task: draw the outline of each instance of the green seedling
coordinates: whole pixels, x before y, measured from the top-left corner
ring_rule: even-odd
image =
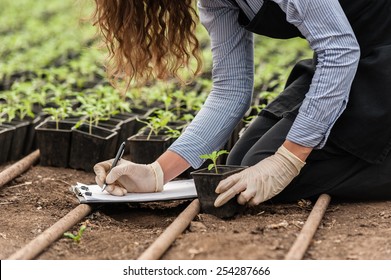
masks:
[[[131,112],[131,110],[130,103],[125,100],[125,96],[121,96],[121,94],[118,90],[111,86],[107,85],[99,85],[93,90],[93,94],[97,95],[96,99],[104,101],[103,105],[102,105],[104,109],[108,114],[110,116],[116,115],[116,114],[120,113],[122,114],[127,112]]]
[[[167,135],[171,138],[175,139],[178,138],[181,134],[181,132],[177,129],[175,129],[168,127],[167,126],[167,130],[166,135]]]
[[[1,113],[0,117],[1,119],[1,123],[4,122],[10,122],[14,119],[16,118],[16,110],[18,110],[14,107],[10,107],[12,106],[8,107],[5,107],[1,108]]]
[[[144,123],[146,128],[149,128],[149,133],[147,137],[147,140],[149,140],[152,134],[155,135],[159,135],[161,132],[166,131],[172,130],[171,137],[174,138],[174,134],[179,134],[176,132],[168,126],[169,122],[172,121],[175,116],[171,111],[159,110],[157,110],[155,116],[151,116],[147,118],[147,121],[139,120],[141,119],[136,118],[136,120],[142,123]]]
[[[0,125],[7,121],[7,117],[6,119],[7,116],[5,112],[3,111],[5,107],[3,104],[0,104]]]
[[[212,163],[208,165],[208,170],[215,169],[215,173],[218,174],[217,164],[217,160],[220,156],[224,154],[228,154],[228,151],[224,150],[219,150],[221,151],[214,151],[210,154],[208,154],[200,155],[200,158],[203,159],[208,159],[212,161]]]
[[[47,107],[49,108],[44,108],[43,111],[44,112],[50,115],[54,120],[56,124],[56,130],[60,129],[59,128],[59,122],[67,117],[68,117],[69,108],[68,110],[67,108],[69,107],[57,107],[59,108]]]
[[[171,94],[173,98],[174,102],[174,108],[176,116],[179,118],[181,114],[183,104],[185,104],[186,98],[186,96],[183,90],[177,90],[171,93]]]
[[[68,232],[65,232],[64,235],[66,237],[71,238],[74,242],[79,243],[83,234],[86,229],[86,225],[83,224],[79,229],[76,235],[72,233]]]
[[[87,123],[89,128],[89,134],[92,134],[92,128],[94,125],[98,127],[99,121],[109,120],[109,114],[106,110],[105,105],[105,101],[97,99],[94,95],[86,95],[84,96],[77,96],[77,100],[83,104],[77,109],[79,110],[75,113],[83,117],[75,126],[76,128],[80,127],[83,123]]]
[[[186,123],[190,123],[194,118],[194,115],[189,113],[185,114],[179,119],[185,121]]]
[[[154,116],[152,117],[148,117],[146,122],[137,118],[135,119],[138,121],[145,124],[146,125],[145,127],[149,128],[149,132],[147,138],[149,141],[152,134],[157,135],[163,130],[167,128],[168,120],[159,118],[159,117]]]

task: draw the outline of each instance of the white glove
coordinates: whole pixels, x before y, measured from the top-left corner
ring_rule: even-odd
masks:
[[[237,200],[239,204],[257,205],[273,197],[282,191],[299,173],[305,163],[293,154],[282,145],[276,152],[275,154],[240,172],[232,175],[220,182],[215,191],[220,194],[215,201],[215,207],[219,207],[240,193]]]
[[[112,165],[113,159],[98,163],[94,167],[94,171],[96,175],[95,181],[101,188],[106,181],[107,186],[105,190],[113,195],[122,196],[129,192],[133,192],[137,193],[144,192],[159,192],[163,190],[164,179],[164,175],[162,170],[160,164],[156,161],[151,164],[138,164],[122,159],[118,162],[120,163],[110,171]]]

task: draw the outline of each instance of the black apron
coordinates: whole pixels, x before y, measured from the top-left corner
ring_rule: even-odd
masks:
[[[391,149],[391,0],[339,0],[341,5],[353,29],[360,46],[361,54],[360,60],[356,75],[352,84],[347,107],[333,127],[328,140],[348,152],[370,163],[382,163]],[[284,91],[260,113],[266,116],[279,118],[296,116],[303,100],[309,88],[315,70],[316,55],[314,59],[301,61],[293,69],[289,77]],[[250,22],[241,10],[238,21],[244,28],[254,33],[278,39],[285,39],[297,37],[303,37],[299,30],[293,25],[286,21],[286,15],[274,1],[265,0],[262,8]]]

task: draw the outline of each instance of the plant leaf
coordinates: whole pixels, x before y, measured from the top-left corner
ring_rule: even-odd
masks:
[[[210,159],[210,155],[206,154],[205,154],[198,156],[202,159]]]
[[[81,236],[86,229],[86,226],[84,225],[82,225],[79,230],[78,234],[81,238]]]
[[[65,232],[63,235],[66,237],[70,238],[74,240],[76,239],[76,236],[73,234],[69,232]]]
[[[224,154],[228,154],[228,151],[224,150],[220,150],[217,154],[217,158],[218,157]]]

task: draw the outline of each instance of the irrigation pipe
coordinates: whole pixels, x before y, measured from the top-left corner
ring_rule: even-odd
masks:
[[[180,234],[187,228],[190,223],[194,218],[200,211],[200,204],[198,199],[194,199],[187,207],[166,229],[151,245],[150,247],[139,256],[138,260],[158,260],[165,252],[171,245]]]
[[[81,204],[78,206],[61,219],[34,239],[24,247],[9,257],[8,260],[30,260],[39,255],[42,251],[59,238],[69,229],[90,213],[92,209],[89,205],[85,204]]]
[[[12,165],[1,172],[0,173],[0,188],[24,172],[39,159],[40,155],[40,153],[38,149],[27,156],[18,161]]]
[[[325,194],[319,195],[319,197],[302,229],[288,253],[285,257],[285,260],[301,260],[310,244],[311,241],[322,219],[331,199],[329,195]]]

